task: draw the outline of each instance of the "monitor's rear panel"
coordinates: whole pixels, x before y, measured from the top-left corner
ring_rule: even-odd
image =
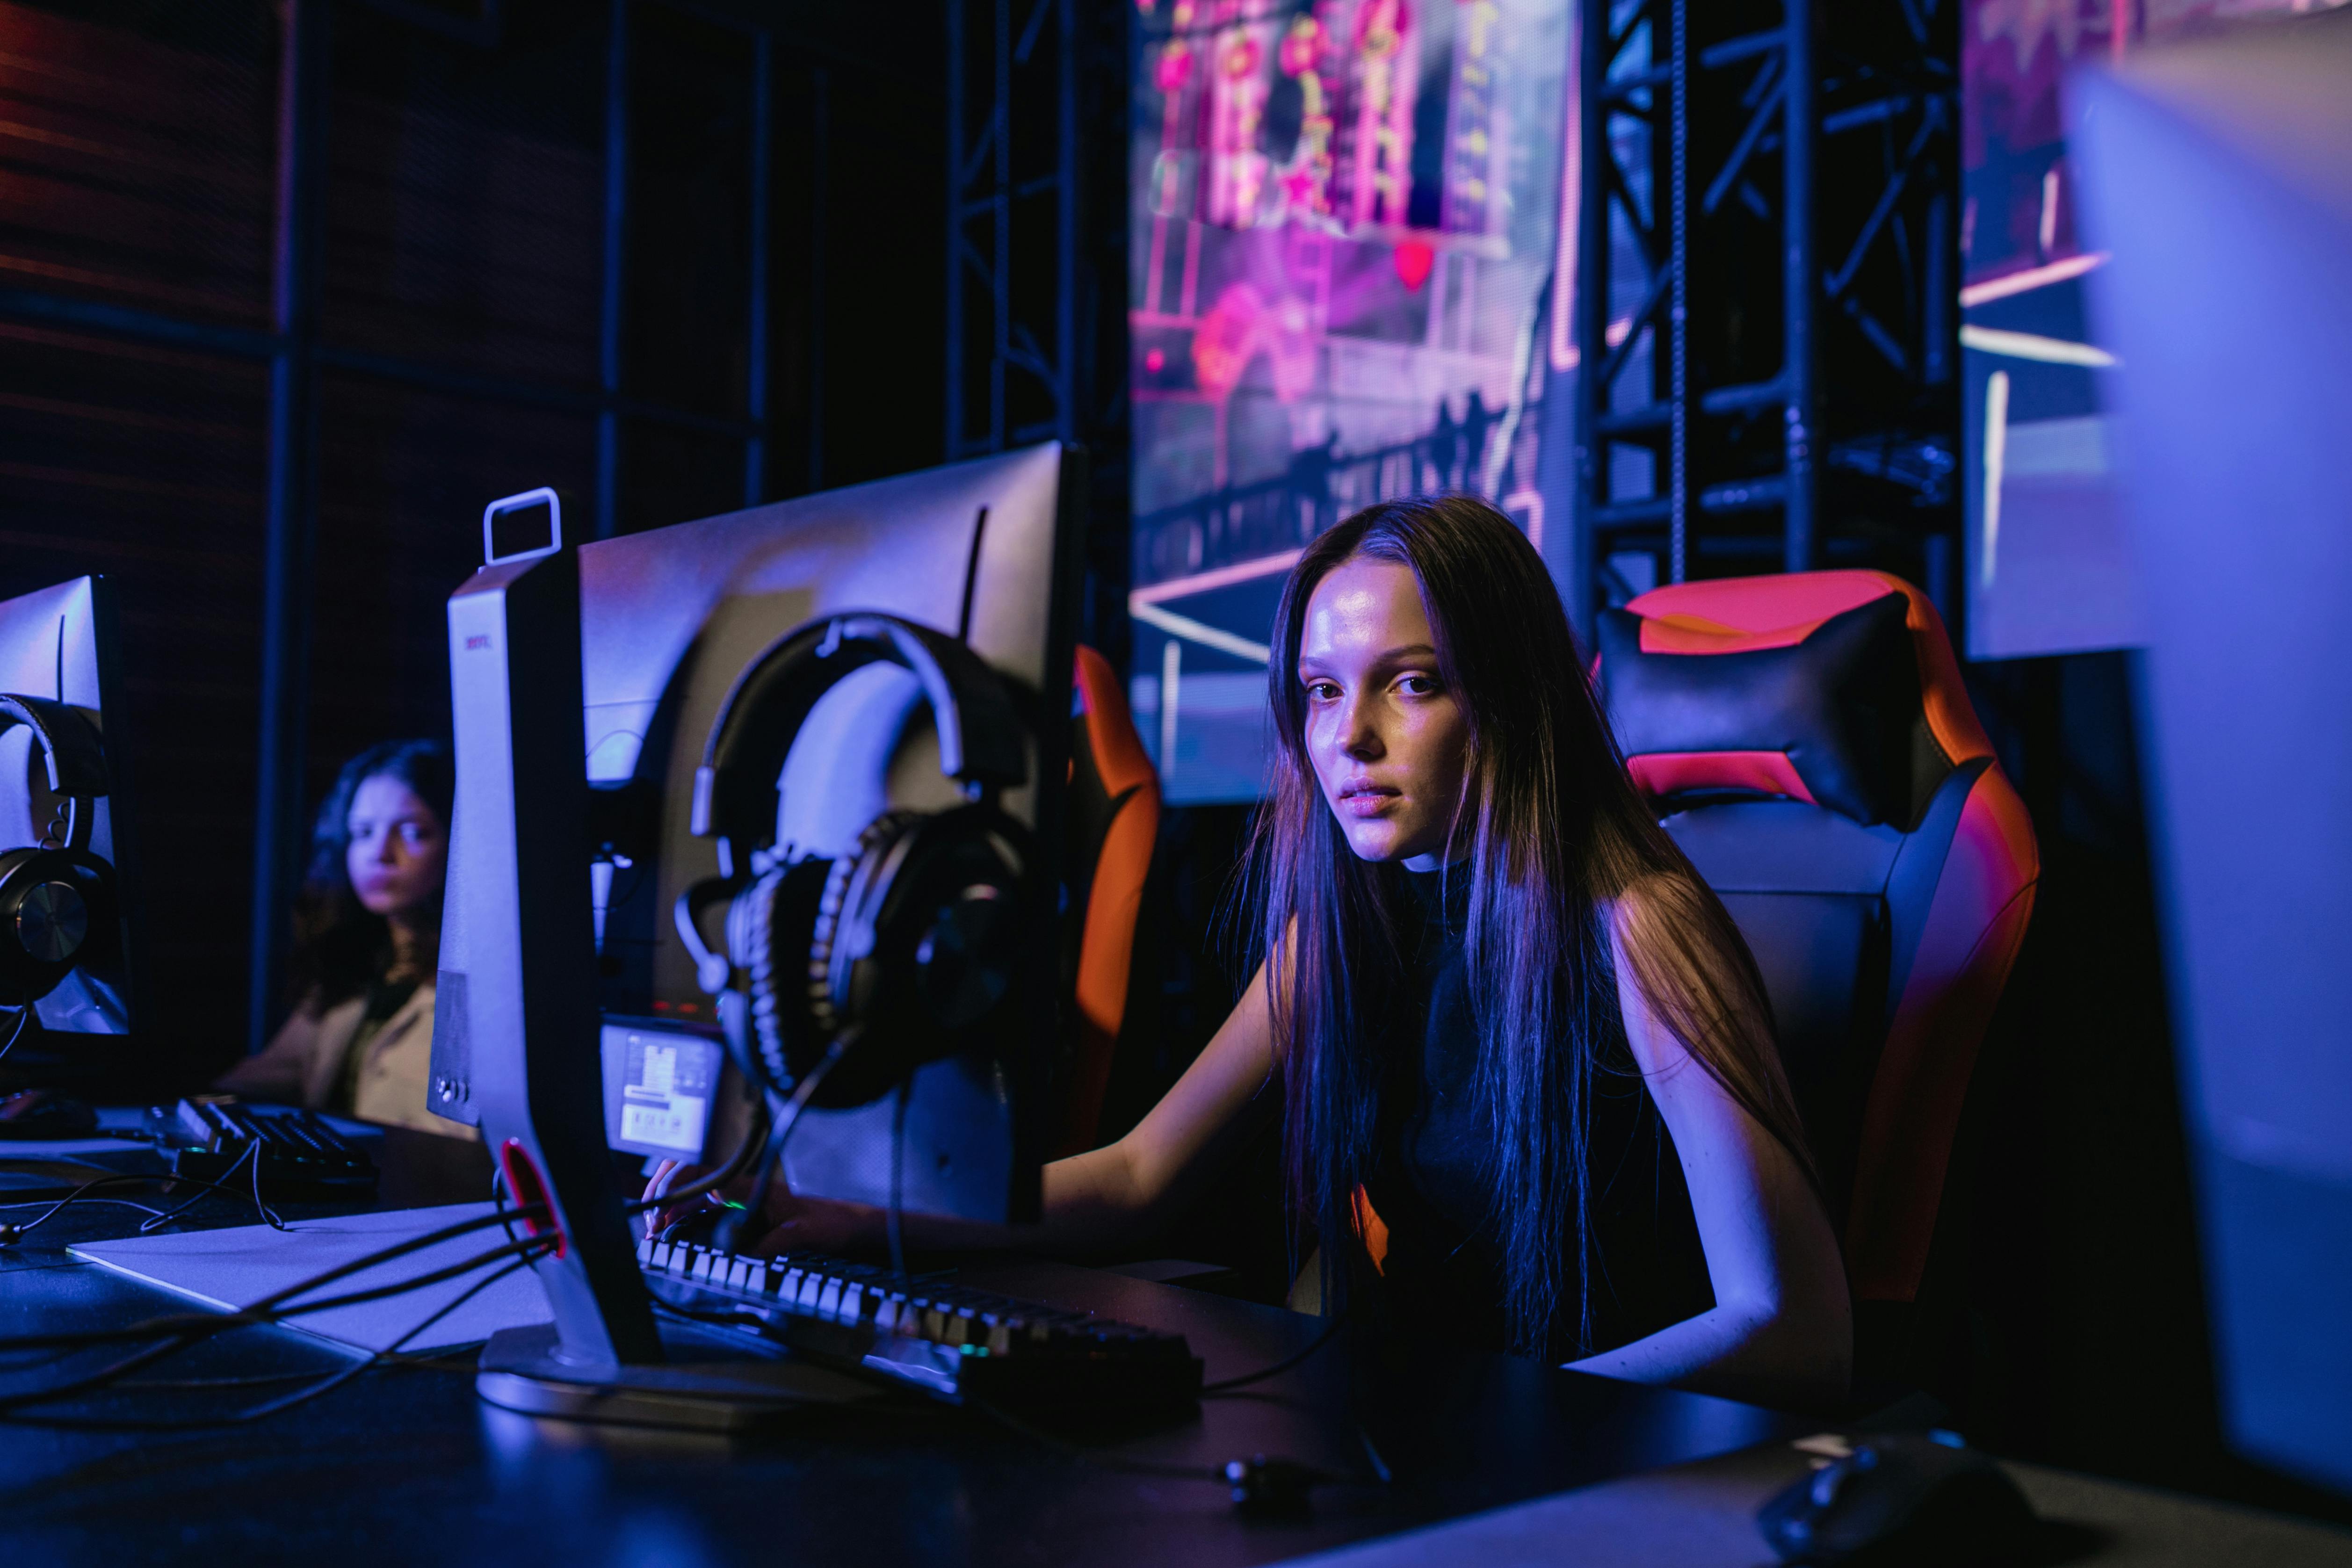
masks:
[[[608,1016],[715,1033],[717,1012],[671,923],[679,894],[719,871],[714,842],[689,833],[693,779],[720,702],[743,668],[779,639],[824,614],[886,611],[965,639],[1046,713],[1066,715],[1073,624],[1068,580],[1076,551],[1062,514],[1064,448],[1050,445],[586,545],[580,549],[588,779],[601,785],[634,780],[659,790],[658,853],[599,877],[603,1000]],[[809,852],[839,853],[887,806],[943,806],[954,798],[936,768],[936,745],[908,675],[879,664],[848,678],[812,715],[786,769],[779,839]],[[908,1116],[908,1206],[950,1213],[989,1209],[1016,1165],[1013,1123],[1021,1071],[951,1061],[928,1068]],[[798,1189],[877,1199],[887,1197],[888,1105],[813,1118],[793,1142],[792,1176]],[[1054,844],[1069,741],[1065,723],[1033,735],[1032,785],[1007,798],[1007,808]]]

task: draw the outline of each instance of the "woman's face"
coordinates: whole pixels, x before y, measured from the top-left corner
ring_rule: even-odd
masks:
[[[1368,861],[1403,861],[1412,870],[1432,870],[1444,863],[1465,775],[1468,732],[1467,711],[1440,676],[1433,638],[1414,573],[1403,564],[1354,556],[1321,579],[1308,599],[1296,672],[1307,700],[1306,747],[1326,800],[1355,854]]]
[[[447,847],[446,827],[433,809],[395,776],[379,774],[362,780],[353,796],[348,817],[347,873],[357,898],[369,912],[386,917],[407,915],[430,907],[442,893]]]

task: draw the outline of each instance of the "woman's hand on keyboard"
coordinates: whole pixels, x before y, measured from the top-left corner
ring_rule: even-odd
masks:
[[[885,1228],[883,1211],[874,1207],[793,1194],[780,1171],[772,1178],[761,1211],[745,1228],[737,1247],[740,1251],[762,1256],[786,1252],[837,1253],[884,1243]],[[750,1203],[754,1184],[748,1175],[709,1194],[647,1211],[647,1235],[658,1235],[682,1219]],[[666,1159],[656,1166],[647,1181],[643,1197],[651,1200],[697,1179],[706,1168]]]

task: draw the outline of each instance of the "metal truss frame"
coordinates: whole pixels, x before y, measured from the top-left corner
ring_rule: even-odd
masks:
[[[1794,571],[1871,553],[1874,540],[1843,534],[1823,513],[1823,468],[1845,470],[1908,491],[1912,505],[1945,506],[1956,443],[1934,391],[1949,385],[1955,366],[1951,194],[1957,184],[1957,68],[1939,39],[1958,0],[1896,0],[1892,23],[1864,37],[1809,0],[1780,0],[1776,25],[1756,26],[1757,8],[1667,0],[1585,0],[1578,41],[1579,106],[1574,329],[1579,356],[1576,395],[1577,614],[1581,624],[1606,587],[1605,560],[1617,549],[1655,550],[1667,580],[1685,580],[1700,555]],[[1743,242],[1726,220],[1773,226],[1779,256],[1768,263],[1752,237],[1740,259],[1779,277],[1779,367],[1767,375],[1713,379],[1707,367],[1735,358],[1704,337],[1722,308],[1720,276],[1695,300],[1692,276]],[[1618,494],[1619,458],[1628,448],[1649,454],[1647,494]],[[1875,188],[1856,172],[1855,141],[1876,133]],[[1872,389],[1830,419],[1824,397],[1865,383]],[[1819,171],[1826,142],[1842,156],[1833,190]],[[1759,536],[1752,514],[1779,512],[1779,539]],[[1751,287],[1741,303],[1752,315],[1768,298]],[[1945,553],[1927,540],[1927,577]],[[1632,246],[1614,245],[1613,224],[1623,224]],[[1612,301],[1637,301],[1613,320]]]
[[[1078,28],[1076,0],[949,0],[946,10],[948,218],[945,455],[951,461],[1047,438],[1076,439],[1080,424],[1078,312],[1080,153],[1076,123]],[[1039,285],[1035,260],[1041,252],[1051,257],[1053,286],[1049,296]]]

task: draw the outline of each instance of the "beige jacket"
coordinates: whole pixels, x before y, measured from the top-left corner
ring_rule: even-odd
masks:
[[[235,1067],[215,1085],[220,1092],[322,1109],[336,1087],[350,1044],[362,1024],[366,998],[358,996],[320,1012],[298,1008],[265,1051]],[[366,1044],[355,1096],[354,1113],[362,1121],[404,1126],[451,1136],[472,1138],[478,1135],[472,1127],[435,1115],[428,1109],[435,986],[425,982]]]

